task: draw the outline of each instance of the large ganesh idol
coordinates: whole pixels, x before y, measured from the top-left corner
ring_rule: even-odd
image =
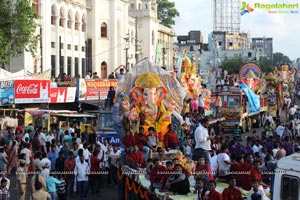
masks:
[[[155,128],[162,138],[167,131],[167,127],[171,122],[171,116],[173,115],[180,121],[182,121],[180,114],[183,104],[183,99],[185,95],[184,89],[172,74],[157,66],[153,65],[147,60],[145,60],[134,67],[126,74],[124,78],[119,81],[117,88],[117,98],[119,101],[119,113],[123,122],[125,131],[129,131],[135,134],[138,132],[138,127],[143,126],[147,135],[147,129],[151,126]]]
[[[194,98],[198,99],[200,93],[201,85],[201,81],[199,76],[198,78],[196,74],[197,68],[196,70],[196,65],[191,62],[188,57],[185,57],[182,62],[181,65],[181,81],[184,87],[187,94],[186,97],[186,99],[194,99]],[[194,56],[195,55],[192,55],[192,60]]]

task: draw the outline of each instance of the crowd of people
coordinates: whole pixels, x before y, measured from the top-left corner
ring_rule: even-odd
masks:
[[[248,200],[267,199],[267,195],[271,195],[272,189],[272,180],[278,160],[295,152],[300,152],[300,109],[290,101],[286,100],[283,111],[287,113],[286,118],[282,120],[275,120],[267,113],[263,121],[263,131],[253,130],[253,135],[248,137],[243,141],[240,134],[224,135],[221,123],[217,122],[214,126],[208,126],[208,118],[203,118],[198,111],[186,113],[184,117],[185,122],[181,126],[179,130],[173,129],[174,124],[168,125],[168,131],[165,136],[163,145],[157,148],[159,139],[156,131],[152,126],[148,130],[149,134],[145,137],[143,127],[140,128],[139,134],[135,135],[128,133],[123,139],[123,143],[126,149],[127,163],[133,169],[146,168],[147,176],[151,184],[150,190],[154,191],[155,189],[170,194],[186,194],[192,192],[196,192],[198,200],[203,199],[209,200],[222,199],[242,199],[242,195],[241,190],[249,191],[248,196]],[[178,157],[165,162],[164,155],[172,149],[183,153],[186,160],[184,165]],[[215,190],[217,182],[225,182],[230,185],[221,194]],[[195,190],[190,192],[190,185],[191,175],[196,183]],[[154,152],[158,152],[158,156],[153,158]]]
[[[19,199],[24,200],[29,197],[34,200],[60,200],[67,199],[67,196],[80,196],[81,200],[87,199],[88,192],[101,196],[101,188],[106,185],[113,187],[117,187],[117,183],[116,168],[110,165],[110,157],[120,155],[120,150],[116,144],[109,144],[109,140],[105,138],[103,142],[97,141],[87,133],[87,126],[83,131],[75,124],[71,124],[67,130],[60,129],[58,130],[52,129],[48,131],[46,128],[33,127],[30,123],[26,128],[18,127],[14,133],[12,129],[8,129],[1,141],[0,154],[0,166],[1,174],[0,199],[3,200],[9,199],[10,193],[10,176],[16,173],[19,193]]]

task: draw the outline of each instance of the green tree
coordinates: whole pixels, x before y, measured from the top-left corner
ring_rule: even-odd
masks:
[[[292,63],[289,57],[280,52],[277,52],[273,54],[273,63],[272,61],[273,66],[277,66],[277,67],[281,65],[282,64],[290,64]]]
[[[260,67],[262,72],[267,74],[268,72],[272,72],[273,70],[273,66],[272,62],[269,58],[265,57],[260,57],[259,61],[258,62],[258,63]]]
[[[175,2],[170,2],[167,0],[157,0],[158,8],[157,6],[158,18],[161,22],[161,24],[166,25],[164,26],[170,27],[175,24],[175,22],[174,18],[179,16],[179,13],[175,7]]]
[[[1,0],[0,15],[0,66],[4,68],[4,65],[9,63],[10,58],[18,55],[22,53],[24,49],[31,52],[33,54],[35,53],[37,48],[38,36],[33,36],[36,29],[38,16],[31,5],[31,0],[19,0],[15,1],[7,0]]]
[[[226,59],[222,62],[222,69],[227,71],[229,75],[230,74],[237,74],[239,73],[242,66],[246,63],[247,63],[247,60],[244,59],[240,57],[234,57],[236,58]]]

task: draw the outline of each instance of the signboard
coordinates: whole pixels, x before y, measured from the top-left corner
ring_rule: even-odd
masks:
[[[117,86],[117,79],[79,79],[79,86],[78,84],[79,90],[79,100],[94,100],[99,99],[99,95],[100,95],[100,99],[106,99],[109,89],[110,86],[113,86],[115,89]]]
[[[75,102],[76,88],[77,87],[63,87],[59,88],[51,88],[50,91],[50,103],[64,103]]]
[[[0,81],[0,106],[11,105],[9,104],[14,104],[14,81]]]
[[[16,104],[29,103],[48,103],[50,99],[49,100],[50,94],[50,80],[15,80],[14,86],[15,96],[15,102]]]
[[[103,144],[103,140],[106,138],[108,139],[110,144],[116,144],[119,148],[121,145],[121,143],[119,135],[115,132],[106,133],[100,132],[96,132],[96,142],[99,142]]]

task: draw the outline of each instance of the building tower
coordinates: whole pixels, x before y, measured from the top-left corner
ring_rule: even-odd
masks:
[[[213,0],[213,32],[218,31],[231,33],[240,31],[240,23],[241,19],[240,10],[241,0]]]

